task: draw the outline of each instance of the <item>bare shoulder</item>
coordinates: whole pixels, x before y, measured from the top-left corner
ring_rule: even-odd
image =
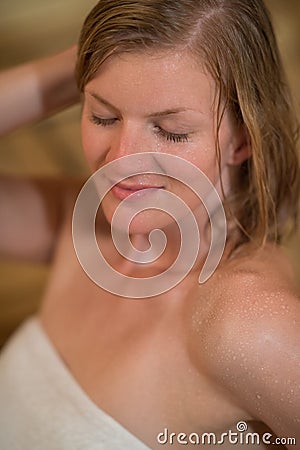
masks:
[[[274,245],[268,245],[261,249],[246,251],[227,261],[217,269],[213,276],[203,285],[199,287],[193,306],[193,314],[200,316],[206,320],[199,322],[200,328],[208,322],[210,331],[212,323],[224,324],[224,328],[218,328],[223,333],[230,334],[236,329],[251,327],[255,327],[259,321],[266,320],[268,324],[279,321],[298,311],[300,306],[299,293],[290,261],[282,249]],[[226,323],[230,323],[232,327],[228,328]]]
[[[200,291],[201,295],[193,305],[193,341],[203,368],[215,381],[229,391],[254,419],[263,421],[279,435],[299,435],[300,413],[300,352],[299,348],[300,338],[300,302],[290,263],[282,250],[276,246],[269,245],[258,251],[246,252],[223,265]]]

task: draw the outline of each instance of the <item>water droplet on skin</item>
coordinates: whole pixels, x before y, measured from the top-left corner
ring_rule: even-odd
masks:
[[[257,393],[256,396],[257,399],[260,400],[261,400],[262,397],[261,394]]]

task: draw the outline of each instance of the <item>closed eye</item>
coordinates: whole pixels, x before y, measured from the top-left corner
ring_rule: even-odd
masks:
[[[186,142],[189,140],[189,136],[188,133],[175,133],[169,132],[165,130],[158,126],[153,127],[155,128],[156,134],[160,135],[161,136],[166,140],[170,142],[178,143],[181,142]]]
[[[119,119],[115,118],[106,119],[98,117],[99,116],[92,115],[90,118],[90,119],[94,124],[99,125],[104,127],[112,125]]]

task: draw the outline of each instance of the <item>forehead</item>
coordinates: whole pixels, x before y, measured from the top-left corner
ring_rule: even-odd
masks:
[[[198,109],[202,106],[211,108],[214,98],[215,84],[212,78],[205,70],[200,60],[184,50],[162,51],[130,53],[124,53],[112,56],[101,65],[96,75],[85,87],[85,91],[97,93],[116,105],[124,100],[131,103],[135,101],[146,102],[150,109],[158,106],[168,108],[172,102],[172,107],[181,107],[183,102],[192,109]]]

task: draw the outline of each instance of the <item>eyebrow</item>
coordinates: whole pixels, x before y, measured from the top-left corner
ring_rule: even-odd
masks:
[[[178,107],[180,108],[173,108],[157,112],[151,113],[146,115],[147,118],[158,117],[173,115],[181,112],[194,111],[195,113],[195,110],[188,108]],[[87,93],[100,103],[117,113],[120,114],[120,111],[113,105],[105,99],[100,96],[96,93],[87,91]]]

